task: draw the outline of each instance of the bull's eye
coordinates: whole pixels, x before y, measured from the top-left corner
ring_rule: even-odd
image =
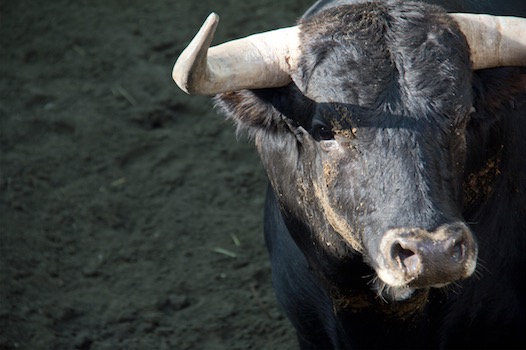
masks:
[[[329,128],[323,125],[319,125],[315,126],[312,134],[314,138],[318,141],[328,140],[332,140],[334,139],[334,135],[333,131]]]

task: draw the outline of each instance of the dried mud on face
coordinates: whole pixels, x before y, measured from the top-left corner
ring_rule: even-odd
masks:
[[[0,303],[0,349],[297,349],[294,331],[278,309],[271,287],[270,268],[262,233],[263,199],[267,181],[252,144],[235,136],[234,127],[214,111],[210,98],[186,96],[170,80],[173,62],[212,10],[222,16],[215,43],[265,30],[291,25],[311,4],[306,1],[62,1],[7,1],[0,3]]]

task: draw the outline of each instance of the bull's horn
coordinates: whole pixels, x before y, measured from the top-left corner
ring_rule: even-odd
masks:
[[[473,64],[473,69],[481,69],[502,66],[526,66],[526,19],[517,17],[510,17],[459,13],[451,14],[459,25],[468,42],[471,53],[471,60]]]
[[[220,18],[213,12],[207,19],[187,48],[183,51],[174,66],[172,74],[173,78],[179,87],[188,94],[211,95],[218,93],[247,89],[267,88],[284,86],[291,82],[290,73],[296,68],[299,57],[299,48],[298,27],[292,27],[275,30],[232,41],[210,48],[209,47]]]

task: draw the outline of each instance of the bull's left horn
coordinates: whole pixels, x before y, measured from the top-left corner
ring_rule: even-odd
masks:
[[[189,94],[208,95],[244,89],[251,89],[277,87],[284,86],[291,82],[290,74],[296,68],[299,57],[299,47],[298,26],[290,27],[257,34],[209,48],[220,18],[213,12],[207,19],[187,48],[181,53],[174,66],[172,74],[174,80],[181,89]]]
[[[496,16],[475,14],[459,13],[454,13],[453,17],[459,25],[469,45],[471,53],[471,59],[474,69],[480,69],[504,66],[526,66],[526,19],[517,17],[505,16]]]

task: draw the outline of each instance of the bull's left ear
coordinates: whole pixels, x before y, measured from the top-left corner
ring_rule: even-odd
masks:
[[[309,112],[312,111],[312,102],[302,95],[292,82],[290,85],[280,88],[275,88],[252,90],[243,90],[219,94],[214,97],[215,105],[229,118],[233,119],[237,126],[239,131],[246,131],[252,138],[258,131],[275,133],[284,132],[292,132],[295,125],[307,128],[311,118]]]

